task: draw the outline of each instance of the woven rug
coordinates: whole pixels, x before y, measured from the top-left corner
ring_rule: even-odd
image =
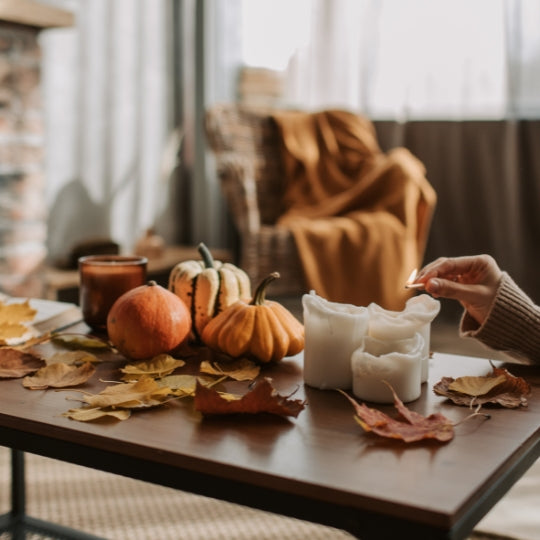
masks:
[[[26,456],[27,478],[27,510],[30,516],[55,522],[65,526],[85,531],[110,540],[335,540],[352,540],[352,536],[343,531],[203,497],[41,457],[30,454]],[[10,489],[10,452],[0,446],[0,513],[8,512]],[[486,529],[486,533],[473,534],[471,540],[483,540],[513,538],[521,540],[540,540],[540,524],[534,536],[496,536],[488,533],[504,531]],[[538,484],[533,482],[533,494],[536,498],[532,513],[538,514]],[[25,540],[37,540],[45,537],[29,534]],[[10,540],[10,534],[0,534],[0,540]],[[518,497],[519,503],[523,506],[523,500]]]

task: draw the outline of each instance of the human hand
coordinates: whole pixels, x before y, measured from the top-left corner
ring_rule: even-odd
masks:
[[[433,296],[458,300],[464,308],[479,324],[483,324],[493,301],[502,276],[502,272],[493,257],[486,255],[477,255],[452,258],[440,258],[430,263],[419,271],[414,283],[423,283],[425,290]]]

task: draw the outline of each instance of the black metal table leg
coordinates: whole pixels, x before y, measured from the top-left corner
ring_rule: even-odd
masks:
[[[25,454],[21,450],[11,449],[11,514],[12,540],[25,540],[25,529],[24,522],[26,514],[25,469]]]
[[[12,540],[25,540],[27,532],[42,534],[44,538],[48,538],[60,540],[103,540],[102,538],[74,529],[28,516],[26,512],[26,490],[25,467],[25,454],[22,450],[11,449],[11,511],[6,514],[0,516],[0,532],[10,532]]]

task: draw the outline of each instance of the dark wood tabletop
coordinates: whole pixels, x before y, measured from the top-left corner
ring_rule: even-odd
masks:
[[[295,418],[261,415],[203,417],[194,410],[192,399],[179,399],[153,409],[136,411],[127,421],[104,420],[84,424],[61,415],[70,408],[77,407],[79,395],[76,391],[26,390],[19,379],[0,380],[0,445],[26,451],[139,479],[342,528],[363,539],[406,538],[463,538],[540,455],[540,369],[518,365],[507,366],[513,374],[522,376],[533,386],[527,409],[490,408],[491,419],[474,418],[456,427],[454,439],[446,444],[427,442],[407,444],[366,434],[355,421],[351,404],[337,391],[306,388],[302,376],[302,354],[264,369],[261,376],[271,377],[274,387],[282,394],[306,400],[306,408]],[[444,376],[481,375],[492,371],[488,360],[435,353],[430,362],[430,380],[424,385],[421,398],[407,406],[424,415],[439,411],[456,423],[470,414],[469,408],[456,406],[433,393],[432,386]],[[118,370],[126,360],[107,352],[95,375],[82,389],[95,393],[120,376]],[[392,415],[392,406],[375,406]],[[88,331],[83,323],[76,329]]]

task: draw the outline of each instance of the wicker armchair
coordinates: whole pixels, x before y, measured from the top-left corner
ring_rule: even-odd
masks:
[[[268,111],[239,105],[219,104],[208,109],[205,118],[205,129],[208,143],[215,155],[217,171],[227,204],[240,237],[240,256],[239,265],[248,273],[254,287],[271,272],[278,271],[282,278],[273,282],[269,293],[273,296],[295,296],[307,292],[300,261],[292,234],[287,228],[275,224],[282,212],[282,197],[284,190],[284,175],[279,146],[280,141],[277,128]]]
[[[218,176],[233,219],[240,235],[240,264],[248,274],[255,286],[272,271],[279,271],[281,278],[273,283],[270,293],[277,296],[298,296],[313,288],[332,301],[344,301],[364,305],[374,301],[389,309],[402,308],[409,294],[402,286],[413,267],[420,265],[437,196],[426,178],[424,165],[404,148],[396,148],[385,154],[379,148],[370,121],[347,111],[321,111],[306,115],[299,111],[281,111],[220,103],[208,109],[205,118],[207,140],[216,157]],[[319,145],[317,153],[311,145]],[[326,191],[331,184],[334,191]]]

